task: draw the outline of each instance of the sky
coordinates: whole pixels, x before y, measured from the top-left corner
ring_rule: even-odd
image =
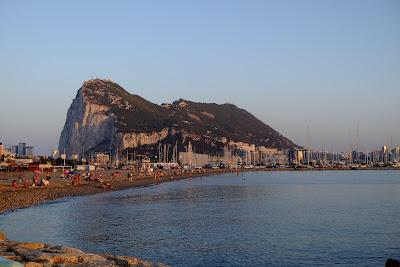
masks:
[[[382,144],[400,145],[400,0],[331,0],[216,1],[36,1],[0,0],[0,140],[7,145],[23,141],[35,146],[36,153],[48,153],[57,146],[68,108],[83,82],[94,77],[111,78],[131,93],[137,94],[155,103],[170,102],[182,98],[201,102],[232,103],[247,110],[279,132],[298,144],[331,151],[348,151],[352,146],[365,150],[378,149]]]

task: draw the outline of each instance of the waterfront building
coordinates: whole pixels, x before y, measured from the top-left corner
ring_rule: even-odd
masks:
[[[394,160],[396,161],[400,161],[400,146],[395,147],[392,151],[393,155],[394,155]]]
[[[208,164],[209,162],[209,158],[207,154],[202,154],[190,152],[180,152],[179,155],[179,161],[182,165],[191,166],[203,166]]]
[[[289,158],[288,156],[289,164],[299,165],[297,164],[309,164],[309,163],[311,160],[311,151],[307,149],[301,149],[295,148],[289,150]]]
[[[189,141],[188,145],[186,149],[186,152],[179,152],[179,161],[182,165],[192,167],[201,167],[207,165],[209,162],[209,158],[208,154],[204,154],[194,153],[194,150],[190,141]]]
[[[94,157],[94,161],[95,165],[97,165],[103,167],[107,167],[110,163],[110,155],[105,153],[95,153]]]
[[[389,147],[387,145],[383,145],[385,146],[382,146],[381,153],[381,162],[385,163],[386,165],[389,161]]]
[[[151,158],[146,157],[142,159],[141,162],[141,170],[145,171],[149,171],[152,170],[152,165],[150,159]]]

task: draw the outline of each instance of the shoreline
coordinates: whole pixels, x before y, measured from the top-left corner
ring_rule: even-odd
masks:
[[[123,190],[131,188],[155,185],[162,183],[198,177],[209,176],[231,173],[236,173],[236,170],[230,170],[221,169],[217,170],[210,170],[193,173],[167,174],[163,177],[156,179],[152,176],[139,177],[137,176],[130,182],[126,177],[127,171],[117,171],[122,173],[123,178],[106,180],[111,184],[111,188],[100,188],[96,186],[96,182],[83,181],[82,185],[76,186],[71,185],[69,180],[53,177],[51,181],[55,184],[48,187],[26,188],[14,189],[9,185],[11,183],[9,178],[5,183],[4,177],[0,186],[0,215],[20,209],[43,204],[63,198],[90,195],[110,192]],[[238,170],[239,173],[248,172],[272,172],[293,171],[357,171],[351,169],[344,169],[330,168],[316,169],[272,168],[263,168],[261,169],[242,169]],[[366,170],[400,170],[399,168],[363,168],[357,170],[361,171]],[[110,171],[102,172],[109,175],[116,172]],[[33,173],[24,173],[25,176],[33,175]],[[10,176],[11,173],[6,173]]]
[[[167,182],[175,181],[197,177],[217,175],[219,174],[232,173],[231,171],[211,171],[207,172],[195,173],[190,174],[186,173],[174,175],[169,175],[155,180],[154,176],[136,177],[130,182],[126,177],[119,179],[111,179],[105,180],[111,184],[111,188],[99,188],[97,183],[85,181],[80,185],[76,186],[70,185],[69,180],[61,180],[60,178],[52,179],[56,180],[56,185],[51,185],[48,187],[24,188],[14,189],[9,185],[0,184],[0,215],[20,209],[27,208],[38,205],[45,204],[49,202],[64,198],[91,195],[104,193],[123,190],[132,188],[155,185]],[[110,174],[114,172],[111,171],[106,171]],[[9,180],[8,183],[12,184]]]

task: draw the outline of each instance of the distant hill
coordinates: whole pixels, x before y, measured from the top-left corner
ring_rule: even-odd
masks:
[[[181,150],[188,141],[192,141],[197,151],[202,152],[221,151],[227,142],[241,142],[274,148],[289,148],[296,147],[296,145],[245,110],[229,104],[199,103],[181,99],[169,104],[158,105],[150,102],[139,96],[129,93],[117,84],[109,80],[94,79],[85,82],[79,90],[68,111],[66,121],[60,137],[59,150],[66,151],[68,155],[94,152],[109,151],[115,152],[117,150],[122,153],[128,149],[135,149],[139,151],[153,150],[161,143],[174,144],[178,142]]]

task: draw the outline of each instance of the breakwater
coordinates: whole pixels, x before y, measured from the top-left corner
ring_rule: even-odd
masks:
[[[44,267],[79,266],[89,266],[117,267],[122,266],[165,267],[166,265],[147,261],[133,257],[112,255],[113,254],[105,254],[101,255],[92,253],[88,253],[78,249],[60,245],[52,245],[36,242],[20,242],[7,240],[6,235],[0,231],[0,266],[2,266],[2,257],[5,266]]]

